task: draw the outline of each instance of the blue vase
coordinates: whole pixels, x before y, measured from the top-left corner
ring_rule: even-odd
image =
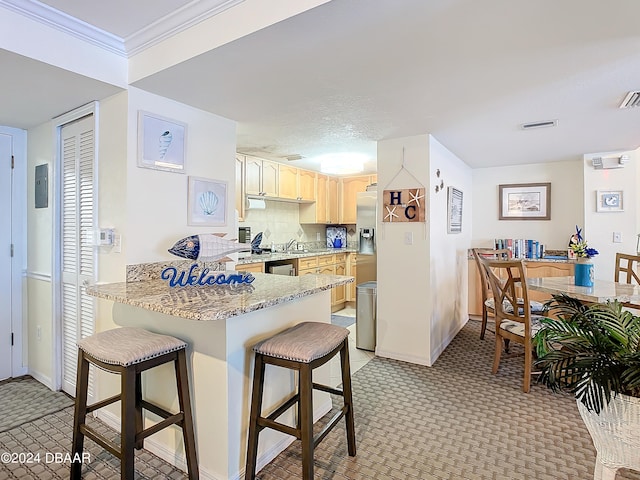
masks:
[[[577,262],[575,265],[575,285],[578,286],[588,287],[592,287],[594,283],[594,267],[592,263],[585,263]]]

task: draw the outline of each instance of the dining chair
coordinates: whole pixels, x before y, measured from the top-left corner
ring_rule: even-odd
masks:
[[[640,273],[639,269],[640,265],[640,256],[621,253],[616,253],[616,263],[615,268],[614,281],[619,283],[634,284],[640,285]],[[640,309],[640,304],[636,304],[627,302],[623,302],[622,305],[629,308],[636,309]]]
[[[510,253],[508,249],[474,248],[471,249],[481,281],[482,301],[482,322],[481,326],[480,339],[484,339],[488,321],[489,313],[494,318],[493,294],[486,274],[480,262],[480,257],[502,260],[508,260]]]
[[[540,316],[532,315],[526,279],[526,269],[522,260],[501,260],[479,257],[479,260],[486,275],[492,291],[494,300],[495,330],[495,350],[492,371],[493,375],[498,372],[504,341],[513,341],[523,345],[525,350],[523,392],[528,393],[530,388],[533,358],[533,352],[532,337],[541,329]]]

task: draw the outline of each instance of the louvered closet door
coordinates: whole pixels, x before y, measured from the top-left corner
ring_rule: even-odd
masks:
[[[62,389],[75,397],[75,390],[77,366],[77,340],[93,334],[94,330],[95,299],[83,293],[82,285],[85,280],[94,281],[96,276],[93,237],[95,226],[94,182],[95,160],[94,133],[94,119],[90,116],[63,127],[61,133],[63,171],[62,176],[62,231],[61,254],[62,276],[61,302],[62,310],[62,371]],[[93,397],[93,384],[91,376],[89,395]]]

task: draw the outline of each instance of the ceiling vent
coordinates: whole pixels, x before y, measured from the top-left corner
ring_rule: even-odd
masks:
[[[620,105],[619,108],[630,108],[640,106],[640,91],[630,91]]]
[[[540,128],[557,126],[558,122],[558,120],[552,120],[548,121],[543,121],[527,123],[521,125],[521,128],[524,130]]]
[[[302,155],[296,154],[291,154],[293,155],[288,155],[284,157],[288,161],[293,161],[300,160],[304,158]]]

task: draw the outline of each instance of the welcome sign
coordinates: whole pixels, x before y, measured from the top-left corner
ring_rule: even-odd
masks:
[[[383,222],[425,222],[425,188],[414,188],[416,189],[386,190],[383,191]]]

